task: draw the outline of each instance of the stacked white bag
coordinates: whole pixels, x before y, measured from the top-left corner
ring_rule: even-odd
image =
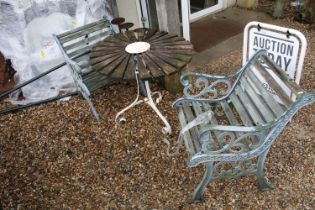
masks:
[[[58,34],[100,19],[105,15],[111,17],[106,11],[106,1],[102,0],[4,0],[0,0],[0,50],[7,58],[12,60],[13,66],[17,72],[14,79],[18,85],[49,69],[63,62],[64,60],[56,43],[51,34]],[[70,92],[74,90],[73,81],[69,70],[66,66],[22,88],[23,95],[25,99],[17,101],[16,95],[11,97],[11,102],[15,104],[25,104],[36,101],[53,97],[58,95],[60,91],[66,92]]]

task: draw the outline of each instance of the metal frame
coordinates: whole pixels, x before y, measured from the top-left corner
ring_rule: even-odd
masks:
[[[208,75],[195,73],[186,73],[182,75],[180,80],[184,87],[184,97],[174,102],[173,106],[178,110],[180,121],[183,128],[183,122],[189,118],[189,113],[186,109],[194,109],[196,113],[197,119],[202,112],[201,108],[211,110],[218,106],[222,107],[225,113],[224,117],[228,118],[229,125],[221,125],[217,123],[216,119],[211,119],[201,125],[193,127],[190,132],[187,132],[183,135],[186,149],[189,154],[188,167],[194,167],[200,164],[205,164],[206,170],[202,180],[193,193],[192,201],[200,201],[204,190],[209,183],[218,179],[228,179],[246,175],[256,175],[259,185],[260,190],[266,190],[273,187],[265,180],[264,175],[263,168],[266,156],[273,142],[298,110],[307,105],[315,102],[315,92],[305,92],[282,71],[267,55],[265,50],[260,50],[253,56],[245,66],[238,71],[229,75],[221,76]],[[290,101],[292,98],[291,104],[279,104],[277,100],[267,101],[270,103],[277,103],[283,112],[276,112],[270,108],[269,111],[273,113],[273,118],[268,120],[268,113],[264,111],[269,105],[264,105],[256,102],[258,111],[265,117],[258,124],[246,121],[246,117],[244,112],[237,112],[245,125],[242,125],[227,112],[226,104],[233,102],[236,110],[241,106],[234,103],[236,95],[240,96],[246,91],[247,97],[253,95],[251,101],[255,101],[255,97],[261,97],[269,91],[265,90],[261,93],[258,89],[256,96],[248,89],[240,87],[247,83],[255,65],[260,68],[263,73],[267,71],[261,63],[269,66],[280,79],[290,88],[293,98],[287,97]],[[230,164],[233,168],[225,169],[221,169],[225,164]],[[225,91],[220,91],[219,85],[227,87]],[[196,88],[200,91],[191,95],[191,91]],[[251,113],[252,122],[255,120],[254,113]],[[191,135],[191,140],[186,136]],[[214,145],[219,144],[219,149]],[[275,90],[280,91],[274,86]],[[197,78],[193,81],[191,78]],[[267,93],[271,96],[273,93]]]

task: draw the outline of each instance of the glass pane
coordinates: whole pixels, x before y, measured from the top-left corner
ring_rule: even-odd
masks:
[[[214,6],[218,4],[218,0],[190,0],[190,5],[191,13],[195,13],[208,8]]]

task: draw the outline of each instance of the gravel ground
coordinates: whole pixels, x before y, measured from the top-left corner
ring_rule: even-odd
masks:
[[[163,125],[153,111],[145,105],[140,105],[126,113],[127,123],[117,126],[114,122],[115,114],[133,100],[136,94],[135,86],[115,85],[93,93],[93,100],[102,118],[101,123],[97,124],[89,112],[86,102],[78,97],[73,97],[69,102],[59,101],[31,108],[15,114],[0,116],[0,208],[9,209],[151,209],[315,209],[315,175],[314,162],[315,104],[304,108],[295,116],[273,145],[266,161],[266,176],[275,186],[274,190],[263,192],[258,191],[256,177],[248,177],[227,181],[218,181],[209,185],[205,192],[205,202],[197,204],[188,204],[187,199],[201,179],[204,171],[203,167],[188,169],[185,164],[186,154],[182,151],[180,155],[172,158],[163,156],[166,147],[162,140],[161,130]],[[315,91],[315,40],[314,31],[308,30],[306,26],[287,20],[275,23],[298,29],[306,34],[309,45],[301,82],[302,87],[309,91]],[[223,73],[239,68],[241,64],[241,50],[237,50],[205,66],[203,71],[209,73]],[[173,127],[174,136],[169,139],[175,142],[179,128],[176,112],[171,107],[171,103],[181,95],[175,96],[161,89],[164,98],[158,107],[168,119]],[[8,106],[6,102],[0,102],[0,107]]]

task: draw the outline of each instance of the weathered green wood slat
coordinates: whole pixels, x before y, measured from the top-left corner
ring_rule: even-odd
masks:
[[[67,42],[75,39],[87,35],[85,34],[90,34],[94,32],[99,30],[103,30],[105,28],[106,24],[103,22],[101,23],[100,23],[91,27],[89,27],[74,33],[72,33],[66,36],[59,36],[60,42],[63,44]]]
[[[249,114],[255,124],[263,124],[264,122],[264,121],[260,115],[259,112],[255,106],[244,91],[242,89],[239,85],[235,90],[237,94],[238,95],[240,100],[244,105],[248,111]]]
[[[258,79],[253,73],[252,71],[249,71],[246,78],[253,87],[257,88],[257,89],[269,106],[275,115],[278,117],[282,116],[282,115],[284,111],[279,103],[275,100],[274,96],[272,96],[270,92],[269,92],[263,87],[261,82]]]
[[[237,120],[233,113],[233,112],[230,107],[228,103],[225,101],[223,101],[220,103],[224,112],[226,117],[228,120],[231,126],[232,125],[238,125],[240,124]],[[239,136],[241,135],[237,132],[233,132],[233,135]]]
[[[83,55],[73,59],[73,61],[74,61],[79,64],[88,63],[89,63],[90,58],[90,54],[88,54],[90,53]]]
[[[263,59],[264,57],[264,62],[265,62],[275,70],[273,71],[277,76],[277,77],[281,79],[281,80],[295,95],[296,96],[304,93],[303,89],[296,83],[292,80],[289,79],[284,71],[277,65],[271,60],[267,58],[266,59],[266,55],[262,55]]]
[[[72,59],[78,55],[83,54],[87,54],[91,52],[91,46],[87,46],[81,49],[76,51],[69,54],[68,55],[69,58]]]
[[[253,126],[254,124],[251,119],[247,112],[245,107],[242,104],[237,95],[236,96],[234,92],[233,94],[230,95],[230,97],[231,101],[237,112],[238,113],[241,120],[245,126]],[[259,142],[259,141],[258,137],[254,137],[252,138],[255,142]],[[244,143],[246,142],[248,147],[253,142],[247,141],[245,140]]]
[[[186,149],[189,154],[190,157],[192,157],[196,152],[193,145],[191,136],[189,132],[185,132],[183,135],[185,146]],[[184,128],[187,124],[188,123],[186,119],[184,114],[183,109],[182,107],[179,107],[178,111],[179,121],[182,128]]]
[[[198,139],[199,130],[198,127],[193,127],[195,128],[190,129],[191,137],[193,143],[195,147],[195,151],[200,151],[201,148]],[[190,122],[196,118],[196,117],[193,113],[191,106],[187,105],[183,106],[183,109],[187,122]]]
[[[238,125],[239,123],[234,115],[232,110],[229,105],[226,101],[223,101],[220,103],[225,113],[225,117],[226,116],[228,120],[231,125]]]
[[[81,26],[69,31],[65,32],[61,34],[57,35],[58,39],[65,37],[74,33],[76,33],[80,31],[85,30],[87,28],[88,28],[101,24],[105,24],[105,20],[101,20],[85,25]]]
[[[77,64],[79,65],[79,66],[82,70],[88,67],[91,67],[90,63],[88,61],[84,62],[83,61]]]
[[[233,94],[230,95],[230,98],[241,119],[244,125],[246,126],[250,126],[254,125],[250,117],[247,112],[245,107],[242,104],[238,97],[238,96],[233,93]]]
[[[101,33],[90,36],[89,35],[86,39],[83,35],[82,39],[77,39],[79,40],[68,45],[64,46],[64,50],[67,52],[68,52],[73,49],[78,48],[78,47],[87,45],[86,43],[98,42],[101,41],[108,36],[109,36],[110,32],[108,31],[104,32],[101,32]]]
[[[200,106],[201,106],[200,103],[196,102],[192,102],[192,106],[193,110],[194,111],[196,116],[198,116],[203,113],[203,112]],[[204,123],[200,125],[199,126],[200,130],[202,130],[206,127]]]
[[[204,112],[202,109],[202,107],[199,103],[193,102],[192,101],[192,105],[193,111],[194,111],[196,116],[198,116]],[[201,132],[206,129],[206,128],[209,123],[204,123],[200,125],[199,124],[199,128],[200,132]],[[209,140],[209,145],[210,145],[214,146],[213,142],[216,142],[216,136],[211,135],[211,139],[209,139],[210,141]],[[213,113],[211,120],[215,120],[214,115]],[[222,145],[221,142],[218,142],[219,145]],[[199,139],[197,135],[195,138],[198,139]],[[202,143],[201,141],[200,144]]]
[[[216,148],[222,148],[223,144],[223,142],[218,141],[218,138],[217,138],[220,134],[220,132],[216,131],[214,131],[214,135],[216,136],[213,136],[213,139],[216,144],[217,142],[217,145],[213,145],[218,147]],[[210,124],[217,125],[219,124],[218,121],[215,116],[215,113],[213,113],[213,114],[210,121],[212,123]],[[212,110],[212,108],[208,103],[204,103],[203,105],[204,109],[204,111]]]
[[[243,89],[244,90],[245,90],[250,98],[257,108],[257,109],[260,113],[260,115],[264,118],[266,122],[270,122],[274,120],[276,118],[273,114],[271,110],[269,108],[267,104],[252,88],[248,83],[246,79],[243,77],[241,80],[241,85]]]
[[[268,83],[269,86],[275,91],[277,95],[281,100],[286,107],[289,107],[292,102],[290,98],[287,94],[273,77],[265,69],[262,65],[254,63],[256,64],[255,67],[262,76]]]

